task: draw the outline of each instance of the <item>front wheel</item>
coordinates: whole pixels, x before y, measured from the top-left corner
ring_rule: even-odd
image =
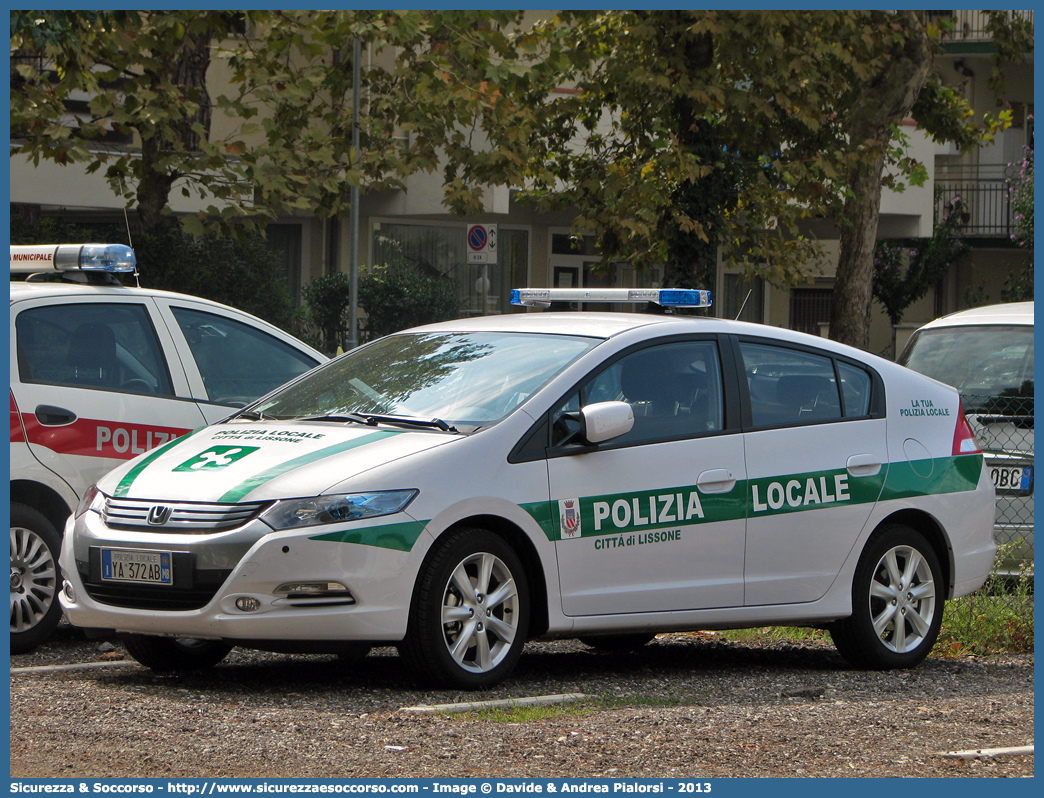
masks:
[[[839,652],[852,666],[873,669],[911,668],[920,663],[929,653],[941,629],[946,588],[937,555],[925,538],[918,531],[903,525],[895,525],[887,528],[869,543],[860,558],[853,582],[853,615],[830,626],[831,635]]]
[[[425,683],[469,689],[476,689],[494,684],[505,678],[515,666],[525,644],[529,615],[529,599],[526,575],[517,555],[503,539],[485,530],[461,529],[447,534],[436,546],[422,568],[414,593],[407,633],[399,651],[418,679]]]
[[[10,556],[11,578],[10,609],[10,652],[16,655],[29,652],[49,637],[60,622],[62,613],[58,597],[58,591],[61,581],[58,563],[61,538],[53,524],[38,511],[24,504],[12,503],[10,507]]]
[[[233,647],[219,641],[190,638],[175,638],[129,634],[122,637],[122,641],[127,650],[136,661],[153,670],[165,672],[207,669],[214,666],[226,657]]]

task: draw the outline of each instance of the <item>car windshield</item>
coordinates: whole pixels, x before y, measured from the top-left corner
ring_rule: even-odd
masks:
[[[1033,326],[1000,325],[995,326],[964,326],[923,330],[918,332],[900,358],[901,364],[957,388],[962,395],[968,397],[1033,396]]]
[[[547,334],[479,332],[448,332],[444,333],[410,333],[388,336],[333,361],[251,409],[264,417],[282,420],[301,417],[363,415],[395,416],[427,420],[438,419],[462,432],[496,424],[570,363],[600,342],[596,338]]]

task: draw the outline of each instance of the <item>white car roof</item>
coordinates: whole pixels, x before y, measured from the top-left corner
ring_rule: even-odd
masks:
[[[610,338],[625,333],[658,326],[657,335],[696,333],[712,333],[756,336],[815,347],[870,363],[890,363],[871,353],[853,348],[826,338],[768,325],[702,316],[613,312],[538,311],[469,318],[438,323],[401,332],[525,332]]]
[[[1023,325],[1034,326],[1034,302],[1020,302],[1016,303],[999,304],[969,309],[944,316],[925,325],[920,329],[930,329],[957,326],[1007,325]]]
[[[12,301],[38,297],[79,295],[90,296],[106,295],[127,296],[137,295],[187,299],[220,307],[225,307],[218,303],[199,297],[161,290],[128,286],[101,285],[57,281],[25,282],[10,282],[10,297]]]
[[[220,311],[226,311],[231,307],[199,296],[142,287],[84,284],[59,281],[44,281],[40,282],[10,282],[10,302],[43,297],[96,296],[146,296],[179,300],[190,300],[195,303],[210,306]],[[232,308],[235,312],[255,318],[252,314],[237,308]]]

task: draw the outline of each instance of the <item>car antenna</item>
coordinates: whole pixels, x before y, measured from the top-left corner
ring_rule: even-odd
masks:
[[[129,223],[129,217],[127,213],[126,203],[123,209],[128,239],[128,245],[133,251],[133,244],[131,230]],[[136,262],[133,275],[135,279],[137,288],[140,288],[139,272],[136,267]],[[125,194],[125,189],[122,177],[120,178],[121,194]]]
[[[744,309],[746,304],[750,297],[753,289],[749,289],[747,294],[744,299],[738,312],[734,320],[738,320]]]

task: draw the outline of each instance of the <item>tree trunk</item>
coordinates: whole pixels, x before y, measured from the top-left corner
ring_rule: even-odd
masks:
[[[895,52],[878,74],[864,84],[861,95],[851,110],[849,130],[850,147],[861,155],[849,172],[849,184],[852,194],[846,201],[830,323],[830,338],[863,349],[869,349],[869,330],[872,295],[873,256],[880,212],[881,181],[886,149],[891,139],[891,127],[903,121],[913,106],[927,77],[932,61],[931,48],[927,33],[916,12],[906,11],[894,14],[896,23],[904,27],[909,35],[902,47]]]
[[[158,129],[142,141],[141,176],[137,191],[139,221],[146,231],[174,223],[174,218],[164,212],[168,205],[170,192],[174,183],[181,175],[175,166],[163,167],[163,159],[172,137],[181,143],[186,153],[200,152],[200,137],[191,125],[200,123],[209,136],[212,114],[211,102],[206,83],[206,73],[209,67],[211,39],[209,29],[206,33],[186,35],[184,44],[177,56],[164,70],[152,73],[150,77],[156,85],[170,84],[180,87],[184,95],[199,105],[195,114],[173,122],[167,130]]]
[[[142,139],[141,162],[141,174],[137,191],[138,215],[142,228],[146,231],[154,230],[164,224],[168,225],[173,224],[174,218],[163,213],[168,204],[170,191],[177,176],[176,172],[166,172],[157,168],[160,161],[162,142],[158,134]]]
[[[863,349],[869,349],[869,330],[872,299],[873,259],[878,227],[884,154],[870,163],[861,163],[850,172],[851,194],[844,204],[844,219],[848,222],[841,231],[839,261],[836,276],[830,322],[830,338]]]

